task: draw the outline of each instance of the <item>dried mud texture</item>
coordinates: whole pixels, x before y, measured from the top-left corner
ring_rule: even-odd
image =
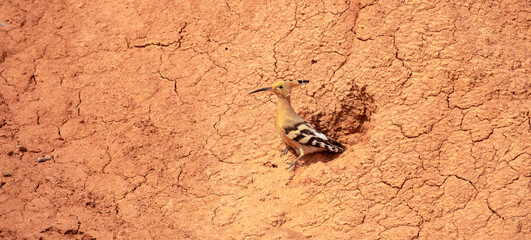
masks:
[[[291,1],[52,1],[6,1],[0,3],[0,169],[4,174],[0,178],[0,239],[145,239],[296,239],[300,238],[367,239],[530,239],[531,226],[531,91],[530,7],[529,1]],[[309,121],[347,146],[348,150],[340,156],[321,154],[305,157],[305,165],[294,172],[284,170],[286,160],[296,156],[279,157],[278,149],[283,147],[272,124],[276,98],[265,94],[248,95],[249,91],[289,78],[312,80],[292,94],[294,107]],[[49,155],[51,160],[36,163],[35,158]]]

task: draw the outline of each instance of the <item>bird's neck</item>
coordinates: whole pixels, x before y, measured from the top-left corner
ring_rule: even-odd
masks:
[[[290,102],[290,97],[278,96],[278,100],[276,112],[276,120],[277,124],[284,123],[289,119],[296,118],[298,117]]]

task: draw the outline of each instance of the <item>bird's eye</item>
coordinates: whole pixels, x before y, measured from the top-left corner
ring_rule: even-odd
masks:
[[[277,88],[279,89],[283,89],[283,86],[281,85]]]

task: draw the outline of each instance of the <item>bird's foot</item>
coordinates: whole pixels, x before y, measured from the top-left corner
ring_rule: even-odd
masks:
[[[292,168],[294,172],[297,165],[300,166],[302,166],[302,163],[299,163],[298,160],[298,158],[296,161],[290,162],[289,161],[285,163],[289,165],[286,169],[287,170],[291,169]]]
[[[290,149],[291,151],[292,147],[288,146],[284,149],[279,149],[279,151],[283,152],[280,154],[280,158],[281,157],[287,154]]]

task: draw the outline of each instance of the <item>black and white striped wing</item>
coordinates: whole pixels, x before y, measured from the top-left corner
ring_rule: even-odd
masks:
[[[306,146],[310,146],[325,149],[331,152],[337,153],[341,153],[345,150],[344,146],[330,139],[325,135],[316,130],[310,125],[306,122],[300,122],[292,126],[283,127],[288,138],[301,144]]]

